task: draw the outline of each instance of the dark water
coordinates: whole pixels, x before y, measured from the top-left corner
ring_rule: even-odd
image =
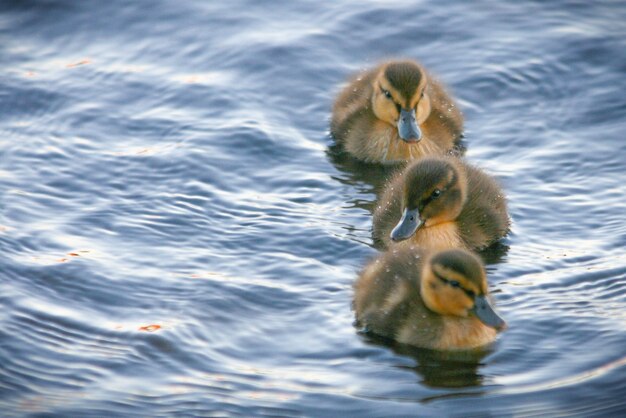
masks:
[[[547,415],[614,416],[626,413],[626,3],[619,1],[483,2],[257,1],[4,1],[0,2],[0,408],[3,416],[400,416],[543,416]],[[490,254],[490,281],[499,310],[511,327],[486,351],[453,355],[400,347],[359,334],[352,324],[351,285],[359,268],[373,255],[370,210],[385,172],[375,167],[358,164],[329,149],[328,121],[331,102],[349,74],[391,56],[418,58],[452,89],[466,117],[467,158],[499,178],[508,194],[514,227],[497,254]]]

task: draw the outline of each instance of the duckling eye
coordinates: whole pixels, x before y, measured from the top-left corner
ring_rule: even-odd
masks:
[[[460,283],[457,281],[453,280],[448,282],[451,286],[455,288],[459,288],[460,287]]]
[[[431,197],[432,199],[436,199],[437,198],[441,195],[442,191],[438,189],[436,189],[432,192]]]
[[[382,91],[386,98],[391,99],[392,97],[391,93],[388,90],[382,89]]]

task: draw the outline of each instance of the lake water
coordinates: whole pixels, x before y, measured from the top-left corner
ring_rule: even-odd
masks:
[[[402,416],[617,416],[626,413],[626,3],[619,1],[442,1],[299,1],[136,1],[4,0],[0,4],[0,404],[3,416]],[[387,171],[355,162],[333,149],[328,127],[332,102],[349,75],[391,56],[418,59],[451,88],[466,118],[467,159],[500,179],[508,197],[513,230],[497,249],[486,254],[490,284],[499,311],[510,326],[490,348],[474,353],[446,354],[397,346],[360,333],[353,325],[352,284],[360,267],[378,252],[371,243],[371,210]]]

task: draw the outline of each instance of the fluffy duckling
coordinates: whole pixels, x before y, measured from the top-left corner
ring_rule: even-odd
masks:
[[[441,350],[457,350],[477,348],[495,340],[497,330],[505,329],[506,323],[493,309],[488,299],[488,291],[485,270],[478,257],[464,250],[455,249],[432,253],[423,250],[415,251],[408,248],[400,248],[386,253],[365,267],[354,285],[354,307],[358,325],[375,334],[394,339],[399,342],[425,348]]]
[[[376,67],[354,77],[340,94],[334,103],[331,125],[331,133],[347,152],[357,158],[369,162],[396,162],[414,159],[429,155],[444,155],[460,144],[463,127],[462,115],[453,101],[444,90],[441,84],[432,78],[423,67],[413,61],[393,61],[381,64]]]
[[[485,248],[504,236],[508,231],[510,225],[505,197],[498,183],[490,176],[457,158],[449,157],[429,157],[414,162],[388,183],[373,217],[374,238],[387,245],[406,240],[411,244],[437,249],[455,248],[459,247],[468,249],[479,250]]]

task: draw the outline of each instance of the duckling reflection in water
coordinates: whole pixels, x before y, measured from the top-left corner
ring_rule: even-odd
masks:
[[[457,249],[431,253],[409,248],[398,248],[387,252],[366,266],[354,284],[354,306],[357,323],[368,331],[403,343],[425,348],[441,350],[459,350],[476,348],[494,341],[497,331],[506,327],[505,322],[493,309],[488,299],[488,291],[485,270],[480,260],[468,251]]]
[[[482,347],[465,350],[436,350],[423,348],[401,343],[394,340],[371,333],[363,333],[363,339],[366,344],[392,350],[395,354],[415,360],[415,364],[406,364],[405,360],[398,363],[394,361],[393,365],[400,369],[412,371],[419,376],[420,383],[435,388],[462,388],[481,387],[484,381],[484,377],[481,373],[480,369],[483,359],[493,351],[493,347],[487,345]]]
[[[476,250],[485,248],[504,236],[508,231],[510,224],[505,197],[500,187],[494,179],[478,169],[456,158],[450,157],[429,157],[414,162],[388,183],[375,211],[373,219],[373,231],[374,239],[388,246],[405,240],[410,245],[435,249],[460,248]]]
[[[392,61],[381,64],[370,70],[353,78],[337,98],[333,108],[331,124],[331,133],[349,154],[363,161],[380,163],[405,161],[429,155],[445,155],[461,143],[463,125],[462,116],[456,105],[443,88],[424,68],[414,61]]]

